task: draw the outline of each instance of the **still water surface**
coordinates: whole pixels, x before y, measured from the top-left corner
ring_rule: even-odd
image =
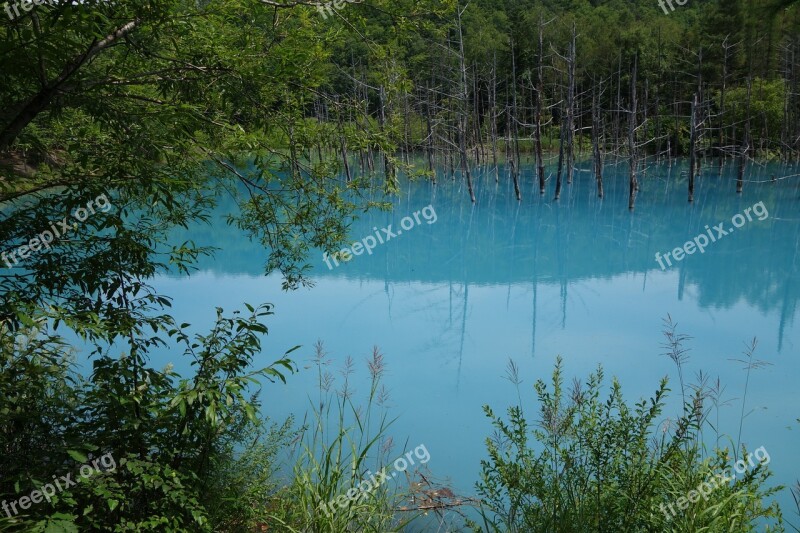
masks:
[[[316,391],[316,372],[309,367],[315,341],[322,340],[337,369],[349,354],[359,365],[353,381],[358,392],[367,393],[366,359],[376,344],[385,355],[391,415],[399,417],[392,428],[398,454],[424,443],[430,453],[429,469],[461,495],[473,495],[486,438],[493,432],[481,410],[488,403],[498,412],[518,401],[514,387],[503,377],[509,357],[520,366],[528,413],[535,415],[531,386],[536,379],[548,379],[558,354],[564,357],[566,376],[585,377],[601,363],[608,376],[618,376],[629,403],[654,391],[660,378],[669,374],[676,399],[678,387],[675,365],[663,354],[662,320],[670,313],[682,332],[692,336],[685,375],[693,379],[700,370],[721,381],[730,404],[719,412],[722,431],[736,440],[746,377],[739,359],[746,341],[758,338],[757,358],[772,363],[750,376],[742,440],[751,449],[765,445],[778,483],[792,485],[800,476],[800,386],[800,332],[797,315],[800,257],[800,191],[797,178],[770,180],[797,172],[772,166],[754,167],[742,195],[735,195],[734,168],[708,168],[700,178],[694,204],[687,203],[685,165],[652,167],[642,178],[635,211],[627,210],[626,166],[607,166],[606,199],[598,200],[589,172],[579,172],[558,203],[552,201],[552,181],[548,195],[540,198],[530,168],[523,177],[523,202],[517,202],[508,178],[495,185],[493,172],[477,179],[477,204],[471,204],[463,184],[441,177],[439,183],[404,183],[392,213],[372,213],[352,224],[353,241],[391,224],[395,233],[402,218],[429,205],[436,211],[436,223],[425,222],[331,270],[317,251],[312,257],[314,287],[283,293],[278,276],[263,277],[264,252],[224,222],[222,205],[216,221],[175,235],[175,241],[192,239],[199,245],[220,247],[215,258],[201,261],[201,270],[190,277],[161,276],[153,283],[159,291],[174,298],[174,316],[202,330],[212,324],[215,305],[230,311],[243,308],[243,302],[276,304],[261,364],[269,363],[295,344],[304,346],[296,355],[302,370],[287,383],[265,387],[265,413],[278,420],[294,412],[301,419]],[[733,216],[762,201],[769,217],[746,222],[742,227],[662,271],[654,255],[671,251],[723,221],[729,230]],[[173,363],[180,372],[189,364],[174,353],[156,356],[156,364]],[[780,499],[788,515],[794,514],[788,491]]]

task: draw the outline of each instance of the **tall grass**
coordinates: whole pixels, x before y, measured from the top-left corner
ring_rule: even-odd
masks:
[[[392,457],[393,445],[386,432],[393,421],[388,418],[386,403],[388,395],[381,382],[385,369],[383,356],[376,346],[367,362],[370,375],[369,388],[363,406],[355,401],[357,393],[351,381],[355,368],[354,362],[348,357],[341,372],[342,384],[336,389],[334,375],[328,370],[331,364],[322,344],[318,342],[314,362],[318,377],[318,397],[311,401],[310,415],[306,418],[298,443],[299,447],[294,465],[292,483],[280,494],[278,508],[272,515],[273,521],[286,531],[315,533],[357,531],[380,533],[401,530],[417,516],[415,512],[402,516],[397,511],[407,499],[408,489],[399,489],[395,481],[403,478],[390,479],[376,487],[364,482],[376,478],[378,472],[387,467]],[[329,503],[338,499],[348,501],[343,505],[331,510]]]

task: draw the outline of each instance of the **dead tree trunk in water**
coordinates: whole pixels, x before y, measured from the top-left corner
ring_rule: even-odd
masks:
[[[559,153],[557,166],[555,194],[554,199],[559,201],[562,187],[562,175],[564,156],[564,146],[566,139],[566,128],[563,119],[563,113],[562,116],[562,126],[560,130],[559,149]]]
[[[694,195],[694,186],[696,167],[697,120],[698,108],[699,106],[697,93],[695,93],[693,98],[690,121],[690,147],[689,145],[690,154],[688,182],[688,201],[693,203]]]
[[[560,123],[559,146],[559,150],[556,173],[556,183],[554,200],[560,200],[562,185],[562,174],[564,165],[565,153],[565,145],[568,139],[567,134],[566,108],[563,88],[563,74],[562,72],[561,81],[559,85],[559,119]]]
[[[429,172],[431,173],[432,181],[435,185],[436,181],[436,170],[434,167],[434,130],[432,122],[432,117],[431,100],[432,94],[431,85],[428,84],[426,92],[426,103],[425,107],[426,111],[426,125],[427,131],[426,150]]]
[[[545,194],[545,185],[544,166],[542,149],[541,128],[543,100],[544,96],[543,89],[543,22],[540,16],[539,27],[539,45],[537,86],[536,91],[537,95],[536,99],[535,138],[537,165],[540,192],[541,196]]]
[[[386,111],[387,103],[387,98],[385,88],[382,84],[379,90],[380,107],[379,112],[379,126],[382,134],[386,134],[386,127],[387,115]],[[395,169],[390,156],[387,152],[383,151],[385,180],[387,187],[394,188],[396,181]]]
[[[594,170],[599,198],[603,198],[604,194],[602,176],[602,159],[600,149],[600,115],[599,98],[602,94],[602,81],[599,89],[600,95],[594,94],[592,101],[592,132],[593,148]]]
[[[783,116],[781,131],[781,159],[783,163],[788,164],[791,158],[791,137],[790,128],[791,120],[792,98],[793,59],[794,57],[793,42],[788,42],[783,52],[783,62],[782,75],[786,89],[784,97]]]
[[[698,51],[697,83],[696,102],[694,105],[695,110],[693,123],[695,128],[694,141],[696,147],[703,132],[702,130],[705,118],[701,118],[704,111],[705,100],[703,84],[703,50],[701,45]],[[694,179],[698,173],[696,168],[700,165],[697,162],[697,154],[695,151],[695,172],[691,179],[694,184]],[[701,163],[705,158],[705,154],[701,154]]]
[[[346,180],[348,183],[352,181],[352,177],[351,170],[349,165],[347,145],[343,122],[341,114],[342,107],[340,103],[338,95],[336,98],[336,109],[339,132],[340,146],[341,155],[346,174]]]
[[[473,103],[473,108],[474,126],[473,124],[474,146],[476,164],[479,168],[482,164],[485,150],[481,128],[482,122],[482,117],[480,101],[480,79],[477,64],[473,63],[473,93],[472,97]]]
[[[568,65],[567,111],[566,116],[567,129],[566,164],[567,183],[571,184],[573,180],[574,156],[574,127],[575,99],[575,89],[576,45],[576,30],[575,23],[573,23],[572,32],[572,37],[569,50]]]
[[[795,37],[792,42],[791,69],[791,73],[789,83],[790,88],[789,93],[792,99],[790,124],[794,125],[790,134],[790,138],[793,139],[791,148],[797,161],[800,161],[800,111],[800,106],[798,100],[800,96],[800,87],[798,82],[800,78],[797,73],[798,69],[797,53],[800,48],[800,38]]]
[[[747,130],[744,136],[742,145],[738,154],[736,193],[739,194],[743,192],[743,180],[747,158],[747,153],[749,149],[749,133]]]
[[[728,44],[728,36],[726,36],[722,44],[724,52],[723,59],[723,67],[720,91],[719,123],[718,142],[719,164],[718,176],[721,176],[724,163],[726,138],[725,140],[725,126],[726,98],[728,71],[729,51],[732,46]]]
[[[476,201],[468,162],[466,141],[467,129],[467,114],[468,96],[466,67],[465,60],[463,35],[461,18],[464,11],[457,5],[459,44],[460,78],[460,97],[461,101],[458,125],[458,139],[462,173],[466,178],[471,201],[475,203]]]
[[[751,82],[751,78],[748,77],[747,84],[747,93],[746,116],[745,130],[742,145],[738,155],[737,183],[736,190],[737,193],[743,193],[743,180],[747,157],[750,145],[750,115],[751,93],[752,86]]]
[[[504,113],[506,117],[505,138],[505,154],[509,176],[514,176],[516,172],[516,162],[513,147],[513,135],[511,122],[513,119],[511,110],[507,102]]]
[[[629,209],[633,211],[635,204],[635,196],[638,189],[637,173],[637,156],[635,139],[637,104],[636,88],[637,82],[638,58],[638,52],[634,57],[634,59],[631,76],[630,89],[630,105],[628,135],[629,161],[630,166],[629,189]]]
[[[622,64],[622,54],[620,53],[618,57],[618,66],[616,84],[617,91],[616,98],[616,103],[614,111],[614,119],[612,133],[612,137],[614,145],[615,160],[618,161],[621,153],[623,144],[621,135],[622,119],[621,117],[623,108],[621,88],[622,82],[621,66]]]
[[[499,174],[497,150],[498,146],[497,106],[497,57],[495,51],[493,58],[490,93],[491,121],[492,153],[496,184],[499,181]]]
[[[521,193],[519,185],[519,167],[520,163],[518,142],[519,134],[518,124],[519,124],[517,101],[517,81],[516,70],[515,51],[513,39],[511,45],[512,67],[512,112],[509,118],[511,125],[511,131],[513,147],[512,152],[512,175],[515,193],[517,200],[521,200]]]
[[[655,102],[654,109],[655,131],[655,161],[658,166],[661,156],[661,133],[660,110],[660,97],[661,87],[664,81],[664,78],[662,68],[663,49],[662,44],[661,29],[659,26],[658,31],[657,58],[657,81],[655,87]]]

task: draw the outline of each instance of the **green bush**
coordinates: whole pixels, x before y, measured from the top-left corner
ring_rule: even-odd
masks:
[[[759,463],[732,483],[722,483],[705,498],[695,495],[698,501],[688,502],[688,494],[731,464],[731,453],[726,449],[716,449],[705,455],[700,433],[707,413],[703,405],[707,392],[698,387],[685,403],[682,416],[666,427],[658,425],[668,391],[666,378],[662,380],[652,398],[629,405],[624,401],[620,384],[614,378],[607,396],[602,398],[604,375],[601,367],[584,382],[575,381],[571,389],[565,389],[562,362],[559,357],[549,386],[539,379],[535,386],[539,407],[539,419],[533,424],[521,405],[509,408],[505,419],[486,406],[485,411],[496,430],[496,436],[486,440],[489,459],[482,461],[482,473],[477,488],[483,502],[481,512],[482,524],[471,523],[475,530],[522,532],[533,531],[565,532],[592,531],[624,532],[699,531],[755,531],[760,523],[770,524],[768,531],[783,531],[782,516],[777,505],[763,503],[781,487],[767,489],[766,484],[771,475],[765,463]],[[677,510],[677,517],[661,509],[671,504]],[[677,501],[687,497],[685,510],[678,510]],[[519,387],[516,367],[512,365],[512,378]]]
[[[47,333],[47,321],[25,318],[26,328],[14,331],[0,324],[0,446],[4,453],[0,455],[0,500],[14,502],[49,483],[56,476],[72,475],[75,480],[82,464],[103,453],[113,457],[114,468],[101,470],[75,484],[66,484],[50,500],[36,503],[18,513],[6,512],[0,519],[0,529],[14,531],[249,531],[267,516],[265,506],[274,492],[272,465],[281,446],[285,445],[291,421],[268,432],[257,414],[260,406],[256,396],[260,379],[284,379],[283,373],[295,369],[285,356],[265,369],[251,370],[254,355],[261,354],[260,336],[268,331],[261,320],[272,313],[270,306],[248,307],[251,315],[226,318],[218,308],[216,323],[208,335],[189,336],[179,327],[167,332],[185,347],[185,356],[192,358],[196,371],[191,379],[182,379],[169,368],[160,371],[149,368],[137,349],[143,341],[131,340],[132,353],[115,359],[105,355],[95,359],[90,379],[81,379],[71,370],[72,358],[61,338]]]

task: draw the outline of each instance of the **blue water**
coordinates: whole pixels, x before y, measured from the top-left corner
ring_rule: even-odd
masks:
[[[532,419],[537,415],[531,387],[535,380],[549,378],[557,355],[564,357],[566,376],[585,377],[601,363],[609,376],[618,376],[628,401],[651,395],[664,375],[671,376],[673,409],[679,388],[675,366],[663,353],[662,320],[670,313],[682,332],[692,336],[685,374],[690,382],[701,369],[726,387],[723,398],[732,400],[719,413],[722,432],[737,440],[745,377],[739,359],[746,340],[758,338],[757,358],[773,364],[751,374],[742,439],[751,448],[766,446],[777,483],[793,485],[800,476],[800,408],[800,332],[797,318],[800,223],[798,177],[782,179],[797,172],[772,165],[750,167],[743,195],[735,195],[734,169],[726,166],[720,178],[714,163],[702,168],[693,205],[687,202],[686,165],[650,167],[640,178],[641,187],[633,213],[627,209],[627,166],[607,165],[604,200],[597,199],[591,173],[580,170],[558,203],[552,200],[553,181],[541,198],[530,167],[523,174],[523,202],[515,200],[512,185],[501,167],[501,183],[495,184],[493,172],[476,172],[477,204],[471,205],[464,183],[441,176],[438,184],[404,182],[392,213],[374,212],[353,223],[351,237],[359,240],[392,223],[395,233],[403,218],[430,205],[436,212],[435,224],[422,219],[411,229],[330,270],[317,252],[311,256],[313,287],[284,293],[279,276],[262,276],[265,252],[222,221],[228,206],[222,205],[215,223],[175,235],[175,240],[222,248],[213,259],[204,259],[192,277],[161,276],[153,283],[159,291],[174,298],[174,316],[203,330],[213,322],[215,305],[230,311],[266,301],[276,305],[261,363],[269,363],[295,344],[304,346],[296,355],[302,370],[285,384],[268,385],[264,393],[265,414],[278,420],[294,412],[300,419],[316,389],[316,372],[309,368],[315,341],[322,340],[337,369],[349,355],[359,364],[353,383],[361,396],[368,391],[366,360],[376,344],[385,355],[391,415],[400,417],[392,427],[398,454],[424,443],[430,453],[429,469],[461,495],[472,495],[491,428],[480,407],[489,403],[498,413],[518,400],[514,387],[503,377],[509,357],[521,368],[523,400]],[[760,202],[769,213],[763,221],[754,216],[740,228],[662,271],[654,255],[671,251],[723,221],[729,230],[733,216]],[[174,363],[179,372],[188,369],[188,362],[166,354],[157,357],[156,364]],[[794,508],[787,490],[780,499],[789,516]]]

